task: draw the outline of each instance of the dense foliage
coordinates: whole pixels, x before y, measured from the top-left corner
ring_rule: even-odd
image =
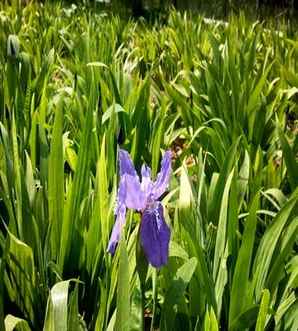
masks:
[[[286,30],[276,31],[248,21],[242,16],[231,18],[227,24],[175,12],[150,25],[144,21],[125,21],[114,15],[89,10],[82,7],[32,3],[24,8],[16,0],[12,6],[0,4],[0,162],[0,330],[143,330],[298,330],[298,240],[298,196],[297,73],[298,51],[297,36],[289,37]],[[171,148],[173,173],[168,193],[163,199],[166,220],[171,229],[169,263],[158,271],[144,262],[138,239],[140,216],[129,211],[123,237],[113,257],[106,251],[114,219],[114,209],[118,183],[117,151],[119,147],[129,151],[138,170],[144,161],[152,168],[153,176],[158,172],[163,151]]]

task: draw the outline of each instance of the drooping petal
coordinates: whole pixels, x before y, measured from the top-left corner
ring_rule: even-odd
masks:
[[[120,239],[122,230],[125,223],[126,209],[124,205],[121,205],[118,210],[118,212],[116,216],[116,220],[113,228],[111,236],[109,242],[107,251],[114,255],[117,245]]]
[[[169,183],[171,172],[171,151],[166,151],[163,157],[161,164],[161,169],[157,176],[157,178],[153,185],[153,189],[152,191],[153,197],[155,200],[159,198],[166,190]]]
[[[150,197],[152,193],[153,183],[151,180],[151,169],[147,165],[143,164],[141,170],[142,179],[141,184],[141,188],[144,193],[145,193],[147,201],[148,200],[150,200]]]
[[[122,230],[125,223],[126,209],[125,203],[126,195],[126,186],[125,177],[121,178],[118,191],[117,200],[115,211],[116,219],[112,232],[108,246],[108,251],[113,255],[115,252],[116,247],[120,239]]]
[[[138,176],[136,176],[124,175],[123,177],[125,182],[126,192],[125,203],[126,207],[140,211],[144,209],[146,205],[146,196],[144,192],[142,191],[140,182]]]
[[[167,263],[168,259],[169,244],[170,236],[170,230],[164,219],[163,208],[160,202],[156,202],[146,209],[143,213],[141,223],[140,233],[141,239],[141,243],[144,250],[146,256],[150,264],[155,267],[159,268]]]
[[[118,154],[119,166],[120,176],[127,174],[131,176],[137,176],[137,174],[130,156],[128,152],[124,150],[120,149],[119,150]]]

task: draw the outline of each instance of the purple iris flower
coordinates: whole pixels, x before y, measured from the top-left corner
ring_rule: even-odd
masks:
[[[161,164],[161,169],[155,181],[151,181],[151,169],[144,164],[141,169],[141,181],[135,169],[132,161],[127,151],[119,149],[119,160],[120,180],[116,207],[115,211],[116,219],[108,246],[108,251],[113,255],[120,238],[122,229],[125,223],[126,215],[126,208],[131,208],[141,213],[141,221],[140,230],[141,244],[148,261],[153,266],[158,268],[167,263],[170,237],[170,230],[164,219],[163,207],[159,199],[166,190],[169,182],[171,171],[171,151],[165,152]]]

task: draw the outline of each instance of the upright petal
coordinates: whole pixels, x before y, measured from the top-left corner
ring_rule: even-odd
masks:
[[[120,239],[121,235],[122,229],[125,223],[126,209],[125,203],[126,195],[126,186],[125,177],[123,177],[120,181],[117,198],[116,208],[115,209],[116,219],[112,232],[108,246],[108,251],[113,255],[115,251],[117,245]]]
[[[146,196],[144,192],[142,191],[140,182],[138,176],[136,176],[124,175],[123,177],[125,182],[126,192],[125,203],[126,207],[140,211],[144,209],[146,205]]]
[[[141,184],[141,188],[142,190],[145,194],[148,201],[150,200],[150,197],[152,193],[153,183],[151,180],[151,171],[150,167],[149,167],[144,164],[143,163],[141,170],[142,179]]]
[[[161,164],[161,169],[157,176],[157,178],[153,185],[153,189],[152,193],[155,200],[159,198],[166,190],[169,183],[171,172],[171,151],[167,151],[164,155]]]
[[[120,149],[119,148],[118,156],[119,164],[120,176],[127,174],[131,176],[137,176],[137,174],[130,156],[128,152],[124,150]]]
[[[167,263],[168,259],[169,244],[170,236],[170,230],[164,219],[163,208],[160,202],[156,202],[145,210],[142,216],[140,233],[141,239],[141,243],[144,250],[146,256],[150,264],[155,267],[159,268]]]

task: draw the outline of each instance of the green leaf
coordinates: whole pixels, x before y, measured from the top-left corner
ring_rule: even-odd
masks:
[[[216,242],[214,255],[213,272],[213,278],[216,279],[217,277],[220,261],[224,254],[227,238],[226,239],[227,227],[227,218],[228,214],[227,213],[228,209],[229,195],[231,185],[234,174],[234,169],[230,174],[225,184],[225,185],[222,197],[222,202],[221,202],[219,218],[216,238]]]
[[[102,117],[102,124],[104,124],[110,117],[115,115],[116,114],[120,112],[126,113],[122,106],[116,103],[108,108],[104,113]]]
[[[257,213],[259,202],[259,193],[254,198],[249,211],[249,215],[246,221],[240,249],[237,259],[232,284],[230,304],[229,321],[230,325],[237,316],[242,313],[243,308],[247,307],[246,296],[246,292],[249,286],[249,277],[252,258],[256,230],[257,218]]]
[[[12,144],[13,158],[14,180],[14,186],[17,200],[16,213],[17,224],[18,228],[17,227],[19,237],[23,240],[25,240],[24,234],[22,214],[23,198],[22,194],[21,171],[22,167],[21,166],[21,162],[18,149],[17,132],[15,117],[14,113],[13,112],[12,119]]]
[[[108,191],[107,168],[106,151],[105,153],[106,145],[105,134],[102,139],[101,151],[100,152],[100,157],[97,163],[96,174],[95,183],[96,181],[95,194],[95,200],[93,208],[93,214],[91,219],[91,223],[89,227],[87,238],[87,266],[90,271],[95,269],[94,260],[97,252],[102,250],[106,251],[108,243],[109,229],[109,198]]]
[[[261,331],[265,330],[266,321],[268,313],[270,300],[270,293],[266,288],[263,292],[263,294],[261,302],[258,316],[257,321],[256,327],[255,331]]]
[[[273,290],[278,284],[282,279],[284,277],[285,267],[288,256],[290,256],[293,251],[296,240],[297,242],[298,224],[298,217],[295,217],[290,223],[286,230],[282,239],[281,245],[278,252],[278,255],[270,268],[270,272],[267,279],[266,284],[268,288]]]
[[[241,137],[239,137],[235,143],[231,146],[226,156],[224,163],[221,168],[220,175],[216,183],[214,190],[214,194],[210,195],[208,206],[209,214],[209,219],[213,222],[219,219],[218,215],[219,215],[220,208],[222,196],[225,188],[227,179],[231,172],[236,158],[237,150]]]
[[[16,328],[21,331],[29,331],[31,330],[28,324],[25,320],[14,316],[9,314],[5,318],[4,325],[5,323],[5,331],[12,331]]]
[[[119,246],[120,253],[118,275],[117,298],[117,310],[116,315],[115,330],[124,331],[129,331],[130,315],[130,292],[129,269],[129,263],[127,251],[125,241],[122,239],[120,243],[120,248]]]
[[[90,148],[91,142],[93,123],[93,111],[95,107],[96,97],[96,91],[94,85],[94,81],[93,72],[91,72],[89,98],[88,108],[86,114],[85,123],[83,131],[81,134],[81,138],[79,152],[76,169],[73,182],[70,189],[62,227],[60,252],[59,259],[59,264],[61,269],[66,268],[70,270],[74,269],[79,260],[79,257],[82,251],[82,240],[85,224],[81,218],[79,217],[81,204],[89,183],[89,170],[92,149]]]
[[[253,326],[254,325],[255,325],[257,319],[259,308],[260,307],[256,305],[252,305],[244,311],[235,319],[234,320],[229,329],[230,330],[244,330]]]
[[[255,294],[258,300],[260,298],[262,290],[266,281],[271,263],[272,257],[278,241],[283,230],[286,224],[289,220],[290,215],[292,210],[297,202],[297,196],[294,195],[284,206],[277,215],[274,220],[267,229],[262,239],[258,248],[256,257],[254,261],[253,274],[253,282],[255,290]]]
[[[12,277],[11,280],[13,288],[16,303],[25,313],[25,318],[31,321],[35,321],[35,316],[37,305],[36,296],[36,278],[35,267],[32,249],[23,242],[18,239],[12,234],[8,231],[9,241],[9,258],[7,262]]]
[[[49,172],[48,189],[49,217],[49,221],[51,229],[51,250],[54,258],[56,257],[60,249],[61,232],[63,221],[64,197],[64,171],[63,148],[63,109],[61,104],[56,110],[55,119],[50,150],[49,163],[49,167],[48,174]]]
[[[78,292],[79,287],[79,283],[77,283],[76,282],[74,291],[71,294],[69,300],[69,307],[68,326],[68,330],[75,331],[83,331],[87,330],[87,328],[84,324],[83,320],[81,319],[80,318],[78,304],[79,290]]]
[[[194,256],[186,262],[178,269],[170,286],[166,294],[165,299],[163,306],[161,321],[162,328],[165,330],[172,330],[175,322],[175,311],[174,307],[179,304],[180,301],[183,297],[184,292],[192,277],[196,269],[197,265],[197,260]]]
[[[297,299],[294,292],[293,292],[279,305],[274,317],[276,325],[278,325],[286,313],[295,302],[297,302]]]
[[[130,319],[130,323],[129,330],[132,331],[136,331],[143,330],[144,328],[144,313],[142,287],[140,283],[139,278],[137,277],[132,291]]]
[[[298,186],[298,175],[297,177],[298,171],[298,163],[296,160],[295,154],[294,153],[290,147],[290,146],[284,134],[280,128],[279,130],[279,137],[280,139],[284,157],[287,169],[288,176],[292,191],[294,191]]]
[[[169,252],[169,256],[176,257],[178,257],[184,260],[188,260],[189,258],[189,256],[187,252],[176,242],[172,240],[170,242]]]
[[[204,331],[217,331],[219,330],[218,325],[216,318],[216,316],[212,307],[205,313],[204,326]]]
[[[46,312],[44,326],[43,331],[67,331],[68,329],[67,325],[68,317],[68,298],[69,286],[71,279],[66,281],[62,281],[54,285],[51,290],[48,299]]]
[[[0,260],[0,279],[3,280],[4,278],[5,272],[6,262],[9,252],[9,241],[10,240],[6,239],[4,244],[3,253]],[[4,281],[1,281],[0,284],[0,330],[2,329],[4,330],[5,329],[4,318],[4,291],[5,285]]]

